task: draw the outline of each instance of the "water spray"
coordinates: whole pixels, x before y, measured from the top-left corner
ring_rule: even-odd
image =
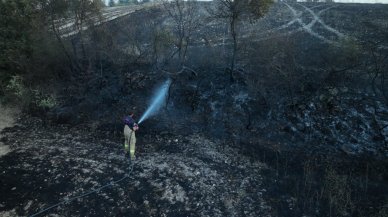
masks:
[[[143,121],[156,114],[157,111],[161,108],[167,97],[167,95],[169,88],[171,84],[171,80],[169,79],[161,85],[156,91],[151,101],[151,103],[147,110],[146,111],[141,117],[138,123],[139,124],[143,122]]]

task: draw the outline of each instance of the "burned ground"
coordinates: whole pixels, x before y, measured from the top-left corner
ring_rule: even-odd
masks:
[[[105,48],[98,37],[88,36],[90,50],[104,49],[104,55],[81,81],[70,76],[62,81],[58,96],[61,100],[58,106],[43,114],[21,115],[14,125],[1,131],[1,142],[10,147],[10,152],[0,158],[0,214],[6,216],[24,216],[33,214],[57,202],[64,202],[41,215],[51,216],[304,216],[385,216],[387,209],[388,107],[380,86],[371,85],[374,76],[380,78],[381,74],[369,66],[372,61],[384,69],[387,63],[374,61],[374,55],[387,56],[387,5],[280,3],[274,5],[263,19],[243,22],[239,27],[239,49],[233,83],[230,81],[227,63],[232,45],[225,20],[205,18],[195,33],[188,49],[186,67],[190,69],[177,74],[176,58],[168,59],[173,48],[160,46],[165,52],[157,55],[149,51],[155,36],[163,36],[167,44],[173,32],[171,20],[161,8],[139,10],[95,29],[108,34],[109,44]],[[132,168],[122,151],[122,115],[129,109],[140,115],[146,109],[154,87],[169,77],[173,80],[166,105],[161,113],[142,123],[138,136],[138,156]],[[68,199],[110,183],[112,185],[88,196],[67,202]],[[72,43],[80,43],[74,36]],[[207,13],[204,6],[200,14]]]
[[[119,179],[129,173],[128,178],[107,188],[85,197],[66,203],[47,211],[42,215],[77,216],[107,216],[116,215],[155,216],[223,216],[227,215],[270,216],[271,207],[264,201],[261,171],[267,169],[265,164],[239,154],[237,150],[229,147],[219,141],[211,141],[200,135],[185,137],[170,134],[162,135],[147,135],[139,138],[139,145],[137,157],[132,169],[122,150],[121,138],[112,139],[112,135],[103,136],[98,132],[92,132],[82,127],[73,128],[68,126],[43,126],[39,119],[29,118],[16,126],[3,131],[4,136],[3,141],[12,146],[13,152],[1,158],[2,171],[1,176],[1,205],[2,215],[30,215],[58,202],[63,201]]]

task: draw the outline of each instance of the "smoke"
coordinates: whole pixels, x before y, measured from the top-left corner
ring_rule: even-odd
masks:
[[[139,121],[139,124],[150,117],[156,114],[162,106],[164,103],[167,97],[167,93],[171,84],[171,80],[169,78],[167,81],[163,83],[164,84],[157,89],[156,88],[156,92],[155,92],[150,105],[146,111],[141,117]]]

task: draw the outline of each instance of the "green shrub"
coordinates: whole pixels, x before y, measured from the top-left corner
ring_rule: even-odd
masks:
[[[45,110],[50,109],[56,106],[57,104],[56,98],[54,96],[45,94],[41,91],[37,90],[33,90],[33,96],[34,100],[33,102],[33,106],[39,109],[41,109]]]
[[[26,93],[26,89],[23,84],[23,80],[21,76],[19,76],[15,75],[17,76],[12,76],[12,77],[8,82],[7,87],[6,85],[6,90],[10,93],[19,98],[23,98],[23,97]]]
[[[13,76],[8,82],[6,86],[6,90],[7,92],[5,98],[8,98],[8,100],[2,100],[20,104],[23,107],[28,107],[33,109],[44,110],[50,109],[57,105],[56,98],[52,95],[43,93],[45,91],[35,89],[27,88],[25,85],[21,76]]]

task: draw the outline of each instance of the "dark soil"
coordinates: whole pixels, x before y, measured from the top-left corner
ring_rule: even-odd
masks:
[[[106,59],[99,61],[97,69],[75,85],[71,79],[64,81],[59,105],[38,117],[23,114],[14,125],[1,131],[1,142],[10,147],[10,152],[0,158],[0,216],[29,216],[57,203],[61,203],[40,216],[290,216],[387,216],[388,162],[388,105],[380,93],[370,86],[371,71],[366,65],[372,56],[366,51],[360,54],[360,59],[352,59],[348,52],[371,42],[380,44],[376,49],[380,55],[387,54],[387,29],[388,5],[281,3],[274,5],[263,19],[238,25],[241,43],[233,83],[227,65],[228,51],[232,47],[225,20],[205,19],[200,29],[193,34],[194,39],[189,47],[187,66],[193,69],[176,75],[175,58],[168,62],[165,54],[154,66],[145,58],[141,61],[129,60],[119,64]],[[113,57],[132,56],[120,51],[131,45],[128,33],[136,33],[132,39],[147,48],[152,38],[153,25],[165,25],[172,21],[159,7],[135,12],[131,15],[101,26],[110,34],[112,44],[105,52],[117,51]],[[145,121],[138,134],[137,159],[131,163],[124,154],[121,119],[128,109],[140,114],[146,109],[154,87],[169,77],[173,80],[166,104],[160,114]],[[79,199],[67,200],[110,183],[109,187]],[[77,36],[72,41],[77,44]]]
[[[233,215],[256,216],[270,216],[271,210],[263,198],[262,177],[260,173],[267,166],[257,161],[252,161],[227,145],[220,142],[211,141],[200,135],[194,135],[185,137],[168,134],[138,136],[137,159],[133,162],[133,169],[128,178],[110,187],[84,197],[64,203],[40,215],[72,216],[110,216],[125,215],[134,216],[223,216]],[[10,145],[13,151],[1,159],[1,196],[0,200],[2,216],[20,216],[31,215],[54,204],[84,193],[121,178],[128,173],[130,163],[123,153],[121,137],[107,136],[100,132],[92,132],[85,126],[72,127],[66,126],[45,125],[37,118],[25,117],[14,127],[5,129],[3,141]]]

